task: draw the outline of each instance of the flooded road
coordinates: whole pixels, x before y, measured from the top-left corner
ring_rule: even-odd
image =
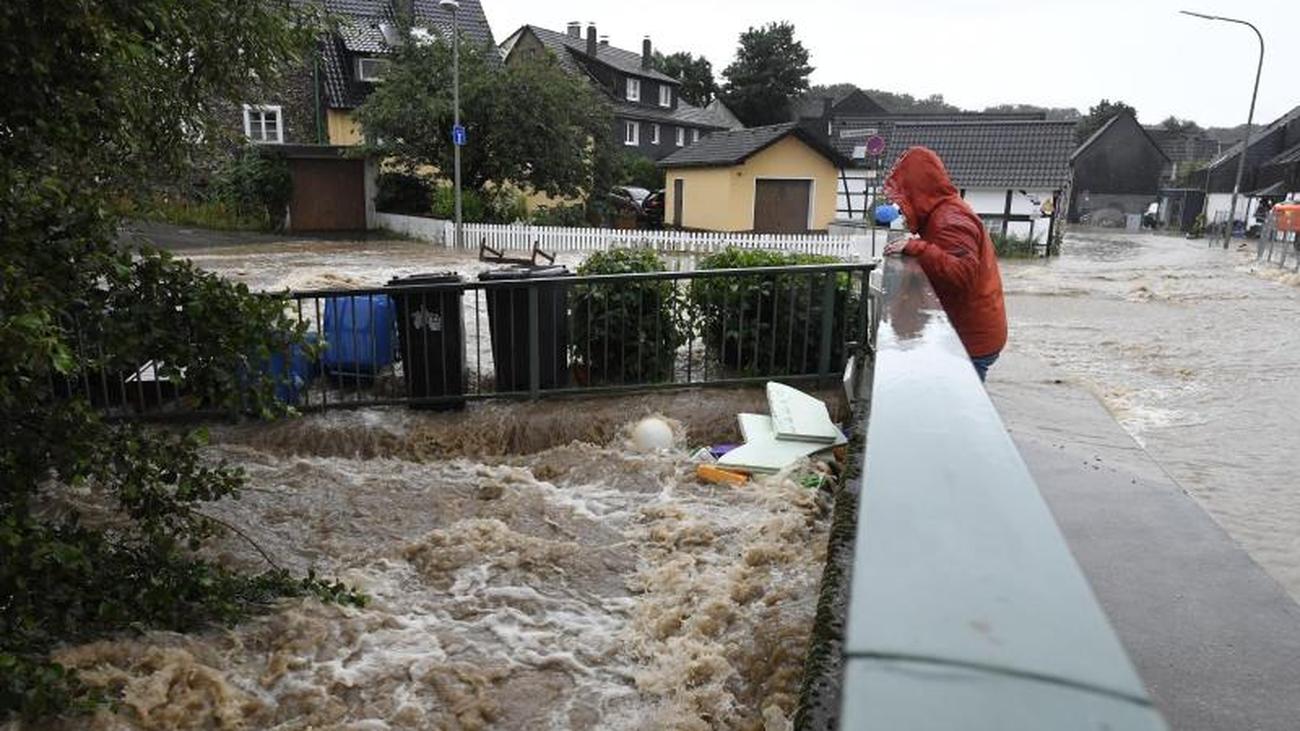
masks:
[[[1300,599],[1300,466],[1296,457],[1300,418],[1300,278],[1254,261],[1253,250],[1225,252],[1199,241],[1152,235],[1070,232],[1059,259],[1048,262],[1009,262],[1002,264],[1011,328],[1010,349],[1045,361],[1097,395],[1116,419],[1293,597]]]

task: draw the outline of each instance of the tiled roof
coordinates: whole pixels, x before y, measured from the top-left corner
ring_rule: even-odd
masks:
[[[696,107],[680,100],[676,109],[669,109],[632,103],[610,97],[610,103],[615,117],[685,126],[721,130],[734,128],[730,122],[724,115],[713,109]]]
[[[1071,154],[1071,162],[1104,136],[1106,132],[1125,118],[1131,120],[1132,126],[1137,128],[1140,134],[1146,137],[1150,144],[1169,162],[1170,157],[1157,139],[1145,128],[1141,126],[1133,115],[1122,112],[1114,115],[1109,119]]]
[[[595,60],[627,74],[675,84],[679,84],[679,80],[653,69],[644,69],[641,64],[642,58],[640,53],[622,49],[609,45],[598,45]],[[570,54],[576,54],[587,59],[585,37],[574,38],[566,34],[531,25],[524,27],[531,30],[545,46],[553,51],[565,67],[571,70],[576,68]]]
[[[352,64],[348,63],[349,56],[340,37],[331,36],[322,40],[320,47],[324,82],[325,105],[330,108],[352,109],[360,105],[369,91],[368,85],[355,79],[355,70]]]
[[[1300,162],[1300,144],[1296,144],[1263,164],[1266,166],[1286,165]]]
[[[1070,181],[1070,157],[1075,148],[1075,123],[1066,121],[989,121],[944,122],[902,121],[878,125],[879,133],[887,142],[883,160],[891,165],[908,147],[923,146],[931,149],[943,160],[955,184],[962,188],[1062,188]],[[853,147],[865,143],[860,139],[835,139],[836,149],[851,156]]]
[[[380,23],[392,23],[395,19],[395,0],[324,0],[325,9],[339,20],[337,32],[322,40],[321,51],[326,105],[331,108],[354,108],[362,103],[372,87],[355,79],[355,55],[383,55],[391,50],[380,28]],[[479,0],[460,0],[459,20],[462,36],[466,41],[494,49],[495,45],[491,30]],[[451,36],[452,15],[438,6],[437,0],[414,0],[414,26],[429,29],[444,39]]]
[[[1252,149],[1261,143],[1272,134],[1300,118],[1300,106],[1297,106],[1281,117],[1262,129],[1255,128],[1250,135]],[[1243,146],[1244,140],[1234,144],[1207,165],[1207,169],[1212,170],[1221,166],[1230,161],[1234,161]],[[1247,156],[1248,164],[1253,155],[1258,154],[1253,151]]]
[[[660,161],[659,166],[669,168],[730,166],[740,164],[750,157],[790,135],[794,135],[839,166],[847,162],[833,149],[794,122],[775,125],[714,133]]]

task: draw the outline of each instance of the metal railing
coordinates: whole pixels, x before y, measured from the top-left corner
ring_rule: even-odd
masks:
[[[1257,244],[1257,260],[1274,263],[1281,268],[1285,268],[1290,257],[1293,261],[1292,266],[1293,271],[1300,272],[1300,240],[1296,231],[1289,231],[1279,230],[1276,214],[1270,211],[1262,227],[1259,240]]]
[[[889,260],[883,271],[883,291],[846,623],[839,725],[841,729],[1004,729],[1095,728],[1156,730],[1165,728],[977,376],[930,283],[915,261]]]
[[[774,379],[791,382],[836,380],[848,358],[869,346],[873,307],[868,285],[874,262],[804,266],[584,276],[543,276],[465,281],[456,276],[370,288],[302,291],[290,294],[289,315],[305,325],[307,346],[286,346],[261,365],[249,363],[250,377],[270,376],[279,399],[303,410],[406,404],[418,407],[453,408],[472,400],[755,383]],[[78,373],[55,390],[64,397],[80,396],[118,417],[199,413],[203,407],[187,396],[184,372],[149,362],[119,370]],[[108,344],[86,342],[82,353],[102,351]]]
[[[300,409],[397,404],[437,407],[490,398],[537,398],[556,395],[761,382],[775,378],[794,382],[835,378],[853,349],[867,345],[872,314],[867,282],[874,263],[676,272],[547,277],[389,286],[362,290],[324,290],[293,293],[294,308],[322,349],[318,368],[298,396]]]

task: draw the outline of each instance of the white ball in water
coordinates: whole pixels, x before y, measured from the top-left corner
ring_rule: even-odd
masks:
[[[660,418],[654,417],[647,417],[636,424],[632,433],[632,440],[638,450],[647,452],[670,449],[673,445],[673,431],[667,422]]]

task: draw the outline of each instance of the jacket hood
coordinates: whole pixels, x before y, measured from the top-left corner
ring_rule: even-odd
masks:
[[[910,229],[914,231],[919,231],[930,214],[944,198],[959,196],[939,156],[926,147],[911,147],[901,156],[884,183],[884,194],[900,206]]]

